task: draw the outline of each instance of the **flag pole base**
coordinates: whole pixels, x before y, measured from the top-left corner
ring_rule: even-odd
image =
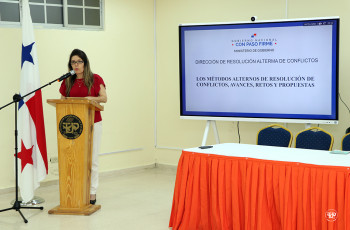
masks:
[[[27,202],[23,202],[23,199],[22,198],[18,198],[18,200],[20,204],[22,207],[25,206],[31,206],[40,204],[45,202],[46,201],[42,198],[37,196],[33,196],[35,197],[31,200]],[[16,201],[17,200],[12,200],[10,204],[13,205],[14,205],[14,204]]]

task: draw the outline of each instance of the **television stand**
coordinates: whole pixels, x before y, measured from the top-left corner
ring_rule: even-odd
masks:
[[[216,141],[217,144],[221,144],[220,143],[218,132],[216,125],[216,121],[212,120],[207,120],[206,126],[203,137],[202,142],[202,146],[205,146],[206,144],[207,139],[210,126],[211,125],[212,125]]]

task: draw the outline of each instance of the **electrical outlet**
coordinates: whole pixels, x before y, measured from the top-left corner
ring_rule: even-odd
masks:
[[[58,157],[51,157],[50,160],[51,163],[58,163]]]

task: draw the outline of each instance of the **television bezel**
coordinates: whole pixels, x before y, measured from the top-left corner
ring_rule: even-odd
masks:
[[[259,122],[289,123],[318,124],[338,124],[339,120],[339,102],[338,98],[339,92],[339,40],[340,16],[335,16],[331,17],[306,18],[286,19],[272,20],[250,21],[227,22],[205,23],[201,23],[179,24],[179,67],[180,75],[179,73],[180,83],[180,119],[199,120],[207,120],[230,121],[236,121]],[[213,116],[191,115],[183,115],[183,93],[182,61],[182,33],[181,28],[191,26],[208,26],[229,25],[252,24],[272,23],[289,22],[317,21],[321,20],[337,20],[336,30],[336,35],[337,39],[336,44],[336,74],[335,78],[336,82],[335,89],[335,119],[320,119],[290,118],[276,118],[259,116],[255,117],[231,116]]]

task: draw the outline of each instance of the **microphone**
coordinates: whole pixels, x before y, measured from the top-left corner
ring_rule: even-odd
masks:
[[[75,72],[76,71],[72,70],[71,71],[67,73],[60,77],[57,81],[59,82],[75,74]]]

